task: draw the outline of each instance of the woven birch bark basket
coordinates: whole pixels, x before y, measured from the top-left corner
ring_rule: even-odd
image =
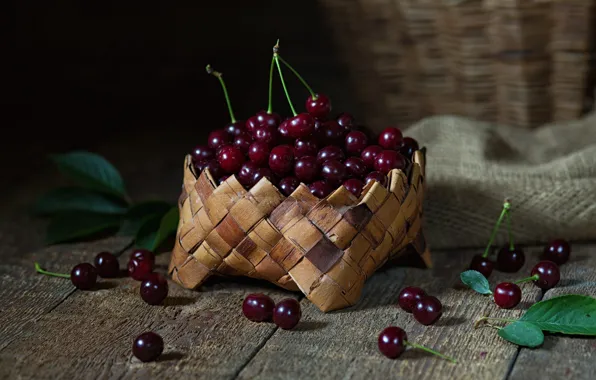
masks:
[[[169,270],[173,280],[186,288],[197,289],[210,275],[243,276],[266,280],[288,290],[300,291],[321,310],[325,312],[353,306],[359,299],[365,280],[387,262],[414,250],[427,266],[431,266],[430,254],[421,229],[424,188],[425,158],[422,151],[416,151],[409,169],[405,171],[393,169],[389,174],[387,188],[375,181],[368,183],[359,199],[341,186],[325,199],[317,199],[303,183],[288,197],[283,196],[275,186],[264,177],[247,192],[233,175],[218,187],[208,170],[196,174],[189,155],[185,159],[182,193],[179,199],[180,218]]]

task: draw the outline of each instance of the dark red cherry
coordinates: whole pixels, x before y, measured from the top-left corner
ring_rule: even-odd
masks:
[[[100,277],[105,278],[113,278],[118,276],[120,272],[119,264],[118,260],[116,256],[109,252],[100,252],[95,256],[94,263],[96,270]]]
[[[440,317],[442,313],[442,304],[436,297],[427,295],[417,302],[415,307],[412,312],[415,319],[420,323],[424,325],[430,325],[437,321]]]
[[[220,185],[227,180],[230,176],[229,175],[225,175],[221,177],[218,180],[218,184]]]
[[[408,137],[404,137],[403,140],[403,145],[399,150],[402,155],[407,158],[410,159],[412,158],[415,151],[419,150],[419,146],[417,141],[415,139]]]
[[[225,172],[230,174],[238,172],[245,161],[245,157],[241,150],[237,146],[228,145],[221,148],[217,153],[218,161],[221,167]]]
[[[559,268],[555,262],[549,261],[541,261],[535,265],[531,272],[531,276],[538,276],[537,280],[533,281],[536,286],[544,290],[548,290],[556,286],[560,279],[560,272]]]
[[[140,248],[136,248],[131,252],[130,259],[146,260],[146,261],[150,262],[151,266],[152,271],[153,270],[155,263],[155,254],[151,251],[147,249]]]
[[[420,301],[426,296],[426,292],[422,289],[414,286],[410,286],[403,289],[400,293],[398,297],[398,303],[401,308],[405,311],[409,313],[413,312],[414,309],[419,301]]]
[[[343,186],[355,196],[360,197],[364,184],[360,179],[352,178],[345,181],[344,180]]]
[[[256,115],[258,121],[260,126],[267,126],[275,128],[277,128],[281,122],[281,118],[280,115],[274,112],[268,113],[265,111],[259,111]]]
[[[509,273],[513,273],[519,271],[523,266],[525,262],[525,255],[523,249],[516,245],[512,251],[507,245],[501,249],[498,253],[497,258],[497,267],[500,271]]]
[[[255,184],[254,179],[256,173],[259,168],[254,162],[244,162],[237,175],[238,180],[243,186],[247,187],[251,187]]]
[[[258,120],[258,118],[256,115],[251,117],[246,121],[245,126],[246,131],[253,135],[254,135],[256,129],[260,126],[261,126]]]
[[[264,294],[260,293],[250,294],[244,299],[242,306],[242,310],[245,317],[251,321],[255,322],[259,322],[270,321],[272,318],[275,305],[274,301],[268,296]]]
[[[215,151],[207,146],[205,145],[200,145],[196,147],[195,147],[191,154],[193,161],[193,162],[197,162],[209,160],[215,158]]]
[[[241,150],[244,155],[248,154],[249,148],[250,146],[253,142],[253,137],[247,132],[241,132],[241,133],[235,136],[234,138],[233,145],[237,147]]]
[[[210,133],[208,137],[208,144],[210,148],[217,152],[217,150],[223,146],[228,144],[232,142],[232,137],[223,129],[218,129],[220,130],[215,130]]]
[[[286,177],[279,181],[279,187],[281,191],[285,196],[289,196],[297,189],[300,184],[300,181],[295,177],[293,177],[289,176],[291,177]]]
[[[485,258],[481,255],[475,255],[472,260],[469,269],[474,270],[480,272],[486,279],[490,276],[493,270],[494,266],[493,262],[489,258]]]
[[[368,174],[365,178],[365,185],[374,180],[378,182],[379,182],[379,184],[383,186],[387,186],[388,179],[386,175],[382,173],[377,171],[373,171]]]
[[[131,258],[128,263],[127,267],[129,276],[135,280],[140,281],[144,280],[153,270],[153,266],[150,261],[144,260],[140,260],[137,258]]]
[[[329,114],[332,108],[330,100],[326,95],[322,94],[316,94],[314,98],[311,96],[308,97],[306,103],[306,111],[314,117],[321,119],[325,119]]]
[[[336,120],[340,126],[341,126],[346,130],[351,130],[354,126],[354,118],[351,114],[347,113],[343,113],[338,116]]]
[[[255,141],[261,141],[266,143],[272,146],[276,144],[279,138],[277,129],[267,126],[262,126],[255,129],[253,136]]]
[[[280,145],[272,148],[269,158],[269,167],[278,175],[290,172],[294,166],[294,156],[293,147],[286,145]]]
[[[264,167],[262,167],[257,169],[253,177],[253,185],[258,183],[263,177],[267,178],[273,185],[277,184],[277,178],[274,173],[270,168]]]
[[[350,155],[356,156],[360,156],[361,152],[368,146],[368,138],[363,132],[359,131],[351,131],[346,135],[345,140],[345,148],[346,152]]]
[[[151,273],[145,277],[141,284],[140,293],[143,300],[147,303],[151,305],[156,305],[161,304],[168,294],[168,283],[165,277],[157,273]]]
[[[322,199],[329,195],[334,189],[330,184],[323,180],[319,180],[319,181],[314,182],[309,185],[309,188],[312,194],[318,198]]]
[[[318,162],[321,164],[330,159],[334,159],[342,162],[345,158],[344,152],[339,146],[330,145],[323,148],[318,152],[317,157]]]
[[[281,328],[287,330],[294,328],[297,325],[301,318],[301,309],[300,305],[298,301],[292,298],[288,298],[281,301],[275,305],[273,313],[273,320],[276,325]]]
[[[290,137],[295,138],[302,138],[310,136],[314,131],[314,119],[310,114],[306,113],[301,113],[289,119],[287,127],[288,133]]]
[[[407,340],[407,336],[406,332],[402,329],[398,327],[391,326],[384,329],[380,334],[378,338],[378,347],[380,352],[387,357],[391,359],[395,359],[399,357],[405,350]]]
[[[281,138],[284,139],[288,139],[286,140],[292,139],[289,132],[288,128],[289,122],[290,119],[287,119],[280,123],[280,124],[278,128],[278,132]]]
[[[220,165],[218,160],[217,159],[213,159],[208,161],[204,163],[204,169],[209,169],[209,171],[213,178],[216,180],[221,177],[224,173],[224,172]]]
[[[311,137],[302,138],[296,139],[294,145],[294,149],[295,157],[297,158],[305,156],[311,156],[316,157],[318,152],[318,146],[315,139]]]
[[[387,127],[389,128],[384,129],[379,136],[378,140],[378,144],[387,150],[396,150],[402,147],[403,141],[403,137],[400,129],[392,127]]]
[[[294,170],[295,177],[302,182],[308,183],[312,182],[318,178],[320,173],[320,166],[315,157],[309,156],[303,156],[305,157],[298,158],[295,163]]]
[[[377,145],[371,145],[367,147],[361,152],[361,158],[367,166],[368,168],[373,169],[374,169],[375,161],[377,155],[383,151],[383,148]]]
[[[522,295],[521,290],[518,285],[508,282],[504,282],[497,285],[493,294],[494,300],[496,304],[500,307],[505,309],[509,309],[514,307],[519,304]]]
[[[193,161],[193,165],[197,174],[200,174],[204,169],[207,163],[206,161]]]
[[[87,290],[91,289],[95,286],[97,279],[97,273],[96,268],[92,265],[88,263],[82,263],[77,265],[71,270],[70,277],[72,284],[79,289],[83,290]]]
[[[164,347],[164,343],[162,338],[158,334],[151,332],[145,332],[136,338],[133,344],[133,352],[134,356],[143,362],[150,362],[155,360],[162,354]]]
[[[384,174],[388,174],[392,169],[405,169],[407,164],[406,160],[401,154],[396,151],[390,150],[384,150],[377,155],[375,159],[375,170],[380,172]]]
[[[344,163],[346,167],[349,176],[359,179],[363,179],[366,175],[368,173],[368,169],[362,159],[355,157],[348,157]]]
[[[337,185],[343,182],[347,175],[347,170],[345,165],[339,161],[331,159],[324,162],[321,167],[321,175],[326,181],[332,185]]]
[[[270,150],[269,144],[261,141],[257,141],[252,143],[249,148],[248,155],[251,161],[258,166],[262,166],[267,165],[269,160]]]
[[[344,128],[338,124],[335,120],[329,120],[322,123],[320,128],[318,129],[317,134],[318,139],[322,142],[322,145],[342,145],[344,136],[346,132]]]
[[[545,247],[544,252],[544,258],[553,262],[559,265],[561,265],[567,262],[570,256],[571,250],[570,244],[565,240],[561,239],[557,239],[552,241]]]
[[[245,128],[246,122],[244,121],[235,121],[237,122],[227,124],[224,129],[227,133],[231,135],[233,137],[246,132],[246,126]]]

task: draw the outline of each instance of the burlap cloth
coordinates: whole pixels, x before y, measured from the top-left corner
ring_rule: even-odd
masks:
[[[581,120],[556,124],[550,124],[531,130],[479,122],[460,117],[442,116],[425,119],[412,126],[404,133],[417,139],[427,150],[427,190],[424,207],[425,219],[424,229],[430,248],[481,247],[486,245],[492,228],[499,214],[505,197],[510,198],[513,206],[512,223],[516,243],[539,244],[557,236],[576,241],[596,239],[596,114],[590,114]],[[506,239],[505,228],[498,241],[501,245]]]

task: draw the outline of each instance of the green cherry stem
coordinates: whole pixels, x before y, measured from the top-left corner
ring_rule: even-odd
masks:
[[[273,49],[274,53],[273,52],[273,57],[277,66],[280,79],[283,88],[291,110],[293,115],[293,116],[297,116],[297,114],[295,110],[288,92],[283,76],[282,70],[279,61],[279,57],[277,52],[279,48],[279,39]]]
[[[539,280],[539,275],[537,274],[520,280],[519,280],[513,283],[516,284],[524,283],[526,282],[535,281]]]
[[[490,250],[490,249],[498,231],[501,224],[508,211],[510,208],[510,203],[506,200],[503,205],[503,208],[501,213],[494,227],[492,232],[487,246],[482,256],[483,258],[487,258],[489,254]]]
[[[419,349],[432,354],[440,357],[449,361],[453,363],[458,363],[455,359],[450,357],[431,349],[421,345],[407,341],[404,341],[405,345],[411,346],[411,347]]]
[[[275,56],[273,56],[271,61],[270,68],[269,79],[268,106],[267,113],[270,114],[272,113],[272,90],[273,74],[275,63]]]
[[[50,276],[65,278],[69,278],[72,277],[68,274],[58,273],[46,271],[47,270],[42,269],[39,263],[35,262],[35,268],[36,272],[42,274]]]
[[[515,248],[514,244],[512,231],[511,226],[511,215],[510,217],[511,212],[512,211],[508,210],[506,215],[507,221],[506,219],[507,226],[509,243],[509,247],[510,251],[513,251]]]
[[[299,73],[286,61],[280,56],[279,55],[279,59],[287,68],[291,70],[293,74],[297,77],[310,93],[313,100],[317,100],[317,95],[312,89],[309,85]]]
[[[207,65],[206,68],[206,72],[218,78],[223,90],[227,105],[230,116],[231,122],[234,123],[237,121],[234,115],[229,96],[225,83],[222,77],[222,73],[216,71],[210,66],[212,65]]]

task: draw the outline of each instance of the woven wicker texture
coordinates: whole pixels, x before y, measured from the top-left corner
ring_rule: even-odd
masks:
[[[185,158],[183,188],[179,201],[180,217],[175,246],[173,250],[169,271],[175,281],[187,288],[197,288],[212,274],[253,277],[266,280],[287,289],[302,292],[323,312],[352,306],[358,301],[365,280],[384,264],[413,248],[430,267],[430,255],[421,228],[425,162],[423,154],[417,151],[407,174],[400,170],[390,172],[387,189],[376,182],[368,183],[359,200],[342,186],[322,201],[314,197],[306,186],[302,185],[288,197],[284,197],[267,179],[263,178],[247,192],[233,175],[217,187],[207,170],[196,176],[189,156]]]

